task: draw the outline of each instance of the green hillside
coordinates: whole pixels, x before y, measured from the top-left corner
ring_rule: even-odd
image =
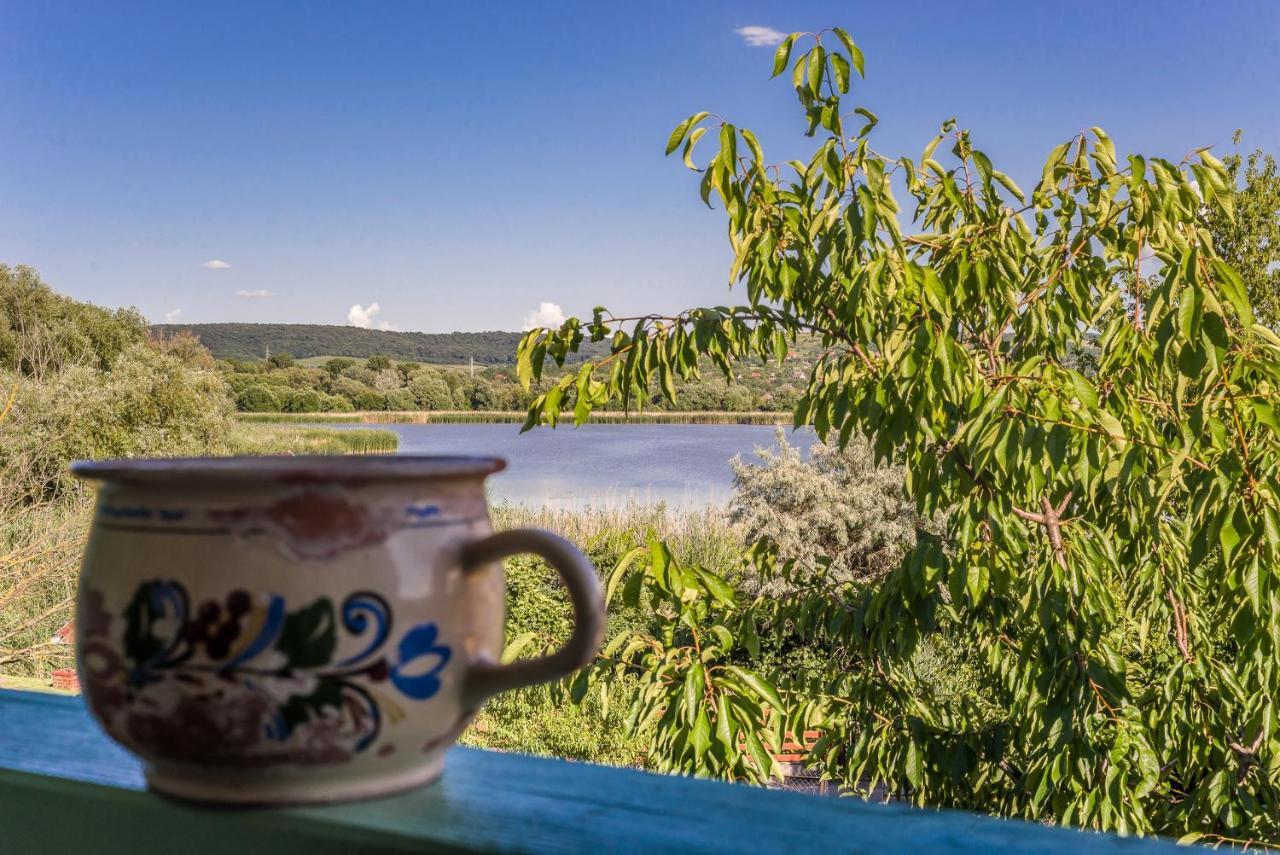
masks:
[[[376,355],[385,355],[396,361],[438,363],[468,363],[473,358],[477,364],[499,365],[512,363],[521,333],[501,331],[434,333],[383,331],[335,325],[258,323],[211,323],[207,324],[160,324],[153,327],[156,332],[168,335],[180,332],[194,333],[216,358],[261,359],[268,348],[274,353],[286,352],[298,359],[321,356],[342,356],[365,358]]]

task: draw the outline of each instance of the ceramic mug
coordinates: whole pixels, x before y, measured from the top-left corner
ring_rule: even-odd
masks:
[[[169,794],[204,801],[257,804],[322,802],[378,796],[423,784],[440,775],[445,754],[486,697],[504,690],[559,678],[586,664],[600,647],[605,611],[596,572],[582,553],[564,539],[539,529],[492,533],[484,489],[484,478],[506,466],[500,458],[412,456],[344,456],[103,461],[74,463],[75,475],[102,482],[80,579],[76,634],[78,671],[89,707],[109,735],[142,759],[150,788]],[[574,606],[575,626],[565,647],[546,656],[501,665],[505,595],[501,558],[525,552],[542,556],[560,573]]]

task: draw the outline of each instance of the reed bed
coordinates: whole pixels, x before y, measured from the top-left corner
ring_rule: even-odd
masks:
[[[320,427],[299,427],[268,424],[238,424],[228,438],[229,453],[247,455],[292,454],[309,454],[330,455],[392,453],[398,448],[398,437],[393,431],[373,429],[332,429]]]
[[[422,424],[509,423],[522,424],[527,417],[524,411],[458,411],[373,411],[330,413],[239,413],[237,418],[244,423],[295,424]],[[591,413],[592,423],[659,424],[699,424],[792,425],[790,413],[757,411],[745,412],[713,411],[659,411],[637,412],[599,411]]]

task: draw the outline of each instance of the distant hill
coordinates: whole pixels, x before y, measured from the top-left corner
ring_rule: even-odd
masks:
[[[336,325],[253,323],[212,323],[208,324],[159,324],[153,326],[154,332],[168,334],[188,332],[195,334],[216,358],[261,359],[269,346],[272,353],[286,352],[299,359],[318,356],[343,356],[361,358],[382,354],[395,360],[437,363],[466,363],[473,359],[479,364],[496,365],[512,363],[521,333],[501,331],[434,333],[383,331]]]

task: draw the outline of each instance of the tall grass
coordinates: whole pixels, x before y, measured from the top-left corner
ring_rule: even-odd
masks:
[[[524,423],[527,414],[522,411],[369,411],[349,413],[239,413],[237,418],[245,423],[314,424],[334,423],[345,424],[397,424]],[[791,425],[791,414],[780,412],[761,412],[697,411],[685,412],[663,411],[633,412],[598,411],[591,414],[591,421],[595,423],[658,424],[710,424]]]
[[[493,526],[499,529],[530,527],[547,529],[564,537],[587,551],[604,572],[632,547],[646,544],[649,535],[653,535],[665,541],[680,562],[723,570],[735,566],[743,546],[742,535],[729,520],[727,512],[720,507],[711,506],[674,510],[663,504],[650,505],[630,504],[615,508],[565,510],[503,503],[492,507]]]
[[[398,437],[393,431],[372,429],[338,429],[250,424],[238,424],[227,438],[228,448],[231,454],[252,455],[289,454],[312,454],[329,455],[387,453],[394,452],[398,446]]]

